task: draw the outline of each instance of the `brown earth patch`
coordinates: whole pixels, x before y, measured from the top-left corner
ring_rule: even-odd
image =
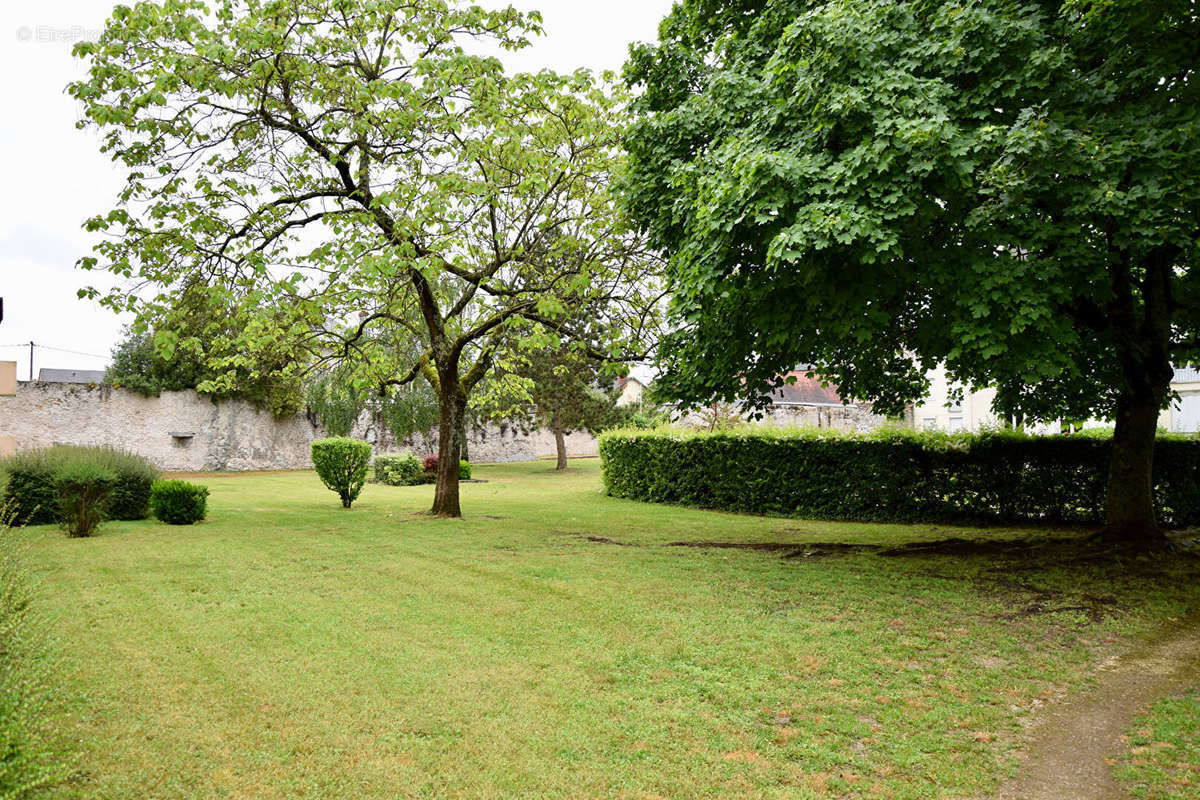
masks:
[[[1136,717],[1158,699],[1195,681],[1200,675],[1200,612],[1169,626],[1153,638],[1101,667],[1097,689],[1055,710],[1036,728],[1019,776],[1002,786],[1000,800],[1127,800],[1129,794],[1113,779],[1111,764],[1126,748],[1121,736]]]

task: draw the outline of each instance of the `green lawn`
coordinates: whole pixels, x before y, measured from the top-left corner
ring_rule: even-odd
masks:
[[[578,461],[568,474],[554,474],[546,462],[476,467],[481,483],[463,486],[464,521],[426,518],[432,487],[368,486],[350,512],[310,473],[203,477],[212,490],[209,521],[188,529],[147,522],[110,524],[94,539],[71,540],[50,527],[33,530],[43,593],[63,657],[64,723],[77,747],[77,776],[55,794],[65,798],[315,798],[986,797],[1012,768],[1011,753],[1031,712],[1064,693],[1084,688],[1099,660],[1168,617],[1200,607],[1196,561],[1079,561],[1076,531],[1042,532],[827,523],[733,515],[615,500],[601,496],[598,461]],[[995,553],[905,555],[827,551],[787,559],[780,550],[667,546],[671,542],[896,544],[950,536],[991,539],[1038,538],[1038,546]]]
[[[1164,698],[1137,721],[1130,732],[1130,749],[1120,764],[1117,775],[1130,786],[1133,796],[1142,800],[1187,800],[1200,794],[1200,684],[1182,695]]]

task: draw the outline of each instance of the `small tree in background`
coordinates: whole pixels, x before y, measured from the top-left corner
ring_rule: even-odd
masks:
[[[169,359],[161,356],[156,350],[153,333],[147,331],[139,332],[127,327],[123,337],[113,349],[111,362],[106,372],[105,381],[113,386],[126,389],[148,397],[156,397],[163,391],[178,391],[195,388],[209,376],[210,372],[202,361],[183,351],[176,351]]]
[[[253,349],[244,348],[246,329],[254,330],[248,319],[236,320],[207,308],[196,290],[184,290],[171,307],[148,312],[139,322],[140,327],[129,327],[112,352],[112,362],[104,377],[109,384],[148,396],[157,396],[163,391],[194,390],[213,397],[244,399],[281,417],[299,411],[302,400],[300,373],[315,359],[300,333],[280,324]]]
[[[343,437],[330,437],[312,442],[311,450],[314,467],[319,476],[327,487],[339,495],[344,508],[349,509],[354,501],[359,495],[366,480],[370,463],[372,448],[367,442]]]
[[[354,382],[352,374],[342,366],[331,370],[321,370],[308,379],[305,391],[305,403],[309,412],[324,428],[329,435],[335,437],[347,437],[367,404],[366,392]]]
[[[556,470],[566,470],[568,465],[565,435],[580,430],[595,434],[616,420],[615,397],[599,387],[609,379],[602,371],[601,364],[577,350],[561,345],[557,347],[536,349],[528,354],[524,365],[516,370],[516,374],[527,381],[530,401],[528,419],[534,426],[547,428],[554,436],[556,447]]]

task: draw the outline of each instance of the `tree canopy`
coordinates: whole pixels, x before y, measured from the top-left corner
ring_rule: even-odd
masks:
[[[471,392],[497,359],[503,359],[510,325],[535,322],[571,340],[565,312],[586,307],[591,325],[607,330],[600,357],[616,357],[635,345],[654,289],[648,278],[654,264],[613,204],[608,180],[619,164],[624,102],[620,92],[586,72],[507,75],[496,58],[477,54],[479,40],[513,50],[541,31],[539,15],[431,0],[219,0],[211,14],[200,0],[164,0],[117,8],[97,41],[79,43],[75,53],[88,60],[88,77],[70,86],[112,157],[131,170],[115,208],[88,221],[88,228],[108,235],[80,265],[124,275],[132,284],[104,299],[114,307],[170,315],[178,286],[195,287],[214,306],[247,315],[240,343],[246,353],[279,336],[304,342],[316,362],[355,359],[394,387],[424,377],[438,394],[440,467],[433,512],[457,517],[460,425]],[[371,335],[376,325],[406,331],[421,347],[386,347],[389,338]]]
[[[671,254],[667,275],[676,330],[659,348],[665,371],[659,391],[690,403],[764,397],[788,370],[802,363],[888,414],[923,395],[929,369],[944,363],[951,379],[974,388],[1000,386],[1004,411],[1035,419],[1099,416],[1117,419],[1109,500],[1109,530],[1139,536],[1153,528],[1150,469],[1157,413],[1168,402],[1172,365],[1200,358],[1200,97],[1195,69],[1200,58],[1200,16],[1189,0],[911,2],[782,0],[682,0],[660,27],[660,42],[634,47],[626,77],[639,90],[625,187],[628,208],[656,246]]]

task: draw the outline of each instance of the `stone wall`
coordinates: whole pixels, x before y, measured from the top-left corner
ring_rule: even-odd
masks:
[[[858,432],[868,432],[879,428],[888,421],[886,417],[874,413],[869,403],[854,403],[841,406],[818,406],[814,405],[772,406],[767,410],[763,423],[784,427],[798,426],[828,428]]]
[[[324,428],[302,415],[279,419],[243,400],[214,400],[191,391],[165,392],[155,399],[103,385],[35,382],[21,382],[14,396],[0,396],[0,440],[11,436],[17,450],[61,444],[108,445],[136,451],[167,471],[274,470],[310,468],[310,442],[326,435]],[[469,453],[473,462],[518,461],[553,455],[555,442],[548,430],[527,434],[510,427],[489,426],[469,432]],[[410,450],[418,455],[436,450],[436,436],[418,437],[418,441],[398,442],[377,422],[364,413],[353,434],[374,444],[378,453]],[[571,455],[596,455],[596,440],[586,434],[573,434],[567,441]]]

